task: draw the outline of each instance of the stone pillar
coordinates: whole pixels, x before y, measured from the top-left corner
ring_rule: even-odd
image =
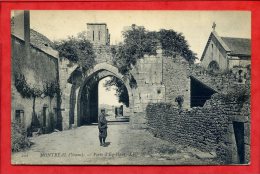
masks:
[[[74,121],[75,127],[81,126],[79,125],[81,124],[80,120],[81,122],[80,118],[80,114],[77,113],[78,108],[77,110],[78,104],[78,99],[79,95],[78,97],[79,92],[79,88],[77,88],[75,92],[75,102],[74,117]]]

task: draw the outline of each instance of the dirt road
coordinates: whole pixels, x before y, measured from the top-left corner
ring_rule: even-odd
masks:
[[[199,159],[195,154],[197,150],[170,143],[154,137],[147,131],[143,129],[139,130],[134,129],[130,129],[128,123],[123,123],[109,123],[107,142],[107,146],[105,147],[100,146],[98,138],[98,130],[96,125],[84,126],[73,129],[60,132],[56,132],[49,134],[41,135],[37,137],[34,137],[30,140],[34,143],[30,149],[24,152],[14,153],[12,155],[12,164],[67,164],[90,165],[100,164],[105,165],[105,164],[116,165],[122,164],[131,165],[149,165],[147,164],[162,165],[189,164],[208,164],[213,162],[209,159]]]

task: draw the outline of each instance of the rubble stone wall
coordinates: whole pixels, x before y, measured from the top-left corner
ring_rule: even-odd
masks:
[[[204,107],[195,107],[190,110],[185,110],[181,111],[170,103],[166,103],[150,104],[147,106],[146,115],[149,131],[157,137],[170,141],[197,148],[202,151],[212,153],[217,155],[217,159],[224,163],[239,163],[238,156],[239,156],[236,143],[233,126],[233,121],[240,121],[244,123],[245,155],[245,163],[249,162],[250,126],[249,121],[250,110],[248,108],[249,100],[244,103],[243,107],[237,103],[233,102],[225,103],[223,97],[216,93],[211,100],[208,100]]]

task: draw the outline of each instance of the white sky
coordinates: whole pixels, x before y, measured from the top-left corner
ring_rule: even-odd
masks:
[[[98,99],[99,105],[102,104],[114,105],[115,106],[121,105],[118,101],[118,99],[115,94],[116,94],[115,87],[111,87],[111,90],[109,91],[108,92],[104,86],[105,82],[111,78],[109,77],[107,77],[99,81],[98,89],[99,91],[99,97]]]
[[[52,40],[63,39],[70,35],[75,35],[80,32],[86,30],[86,23],[102,22],[107,23],[111,36],[111,43],[114,44],[122,40],[122,31],[125,26],[129,26],[135,24],[143,26],[147,29],[153,31],[157,31],[162,28],[167,29],[174,29],[175,31],[182,32],[190,45],[192,50],[197,53],[199,58],[200,58],[210,33],[212,30],[212,25],[214,21],[216,24],[216,31],[221,36],[240,37],[251,38],[251,13],[248,11],[150,11],[145,10],[141,11],[108,11],[104,10],[94,11],[87,10],[87,11],[38,11],[31,10],[31,28],[32,28],[45,35]]]
[[[30,23],[32,28],[46,36],[53,41],[54,40],[64,39],[71,35],[75,35],[80,32],[86,30],[86,23],[107,23],[107,25],[111,35],[111,44],[115,44],[122,41],[122,31],[125,26],[130,26],[134,24],[142,26],[151,31],[157,31],[161,29],[172,29],[178,32],[182,32],[189,44],[192,51],[198,54],[198,58],[200,58],[211,31],[213,22],[217,23],[216,30],[220,36],[251,38],[251,13],[248,11],[151,11],[144,10],[142,11],[111,11],[101,10],[89,11],[91,10],[83,11],[60,11],[36,11],[32,10],[30,13],[31,22]],[[114,90],[106,91],[103,85],[99,85],[102,98],[100,99],[101,103],[117,105],[117,98],[114,96],[115,92]],[[100,84],[104,83],[104,79]]]

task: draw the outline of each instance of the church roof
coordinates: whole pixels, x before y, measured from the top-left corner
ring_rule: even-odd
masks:
[[[251,56],[251,39],[245,38],[226,37],[222,37],[218,36],[218,34],[214,31],[212,31],[210,35],[207,43],[202,55],[201,60],[202,61],[205,55],[207,49],[212,38],[213,37],[217,38],[216,39],[227,53],[229,53],[229,55],[244,56]]]
[[[243,38],[239,38],[225,37],[221,37],[221,38],[230,49],[231,50],[230,55],[243,55],[250,56],[251,54],[251,39]]]

